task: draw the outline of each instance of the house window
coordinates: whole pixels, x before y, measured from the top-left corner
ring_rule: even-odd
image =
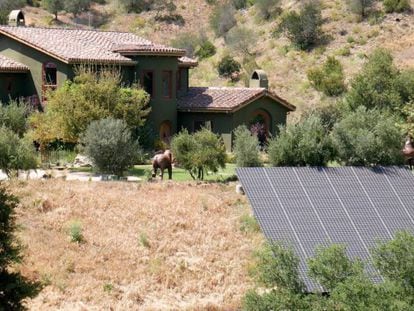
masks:
[[[143,74],[142,84],[145,91],[151,96],[155,95],[154,94],[153,92],[154,90],[154,72],[152,71],[144,71]]]
[[[7,81],[6,84],[6,91],[9,95],[12,92],[13,88],[14,81],[12,80],[14,80],[13,77],[8,77],[6,81]]]
[[[209,121],[204,121],[205,120],[201,121],[194,121],[194,132],[196,132],[202,129],[203,128],[205,128],[211,131],[213,130],[212,125],[212,121],[208,120]]]
[[[57,87],[57,65],[51,62],[47,63],[43,64],[42,77],[42,101],[46,101],[46,95],[47,91],[51,90],[55,90]]]
[[[163,71],[162,74],[162,96],[165,98],[172,98],[172,71]]]

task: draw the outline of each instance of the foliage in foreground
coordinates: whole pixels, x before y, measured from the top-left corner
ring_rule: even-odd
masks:
[[[27,119],[31,111],[27,104],[23,102],[15,101],[13,100],[6,104],[0,103],[0,125],[8,128],[17,134],[21,137],[25,134],[28,128],[28,123]]]
[[[0,186],[0,310],[20,310],[24,309],[23,300],[27,298],[34,297],[39,291],[39,284],[29,281],[18,272],[11,269],[12,266],[22,261],[21,248],[15,236],[15,232],[17,228],[15,221],[15,209],[18,203],[18,199],[7,192],[3,186]]]
[[[236,163],[237,167],[258,167],[263,165],[260,160],[259,151],[259,141],[257,137],[253,135],[245,125],[241,125],[234,130],[235,139],[234,140],[234,149],[233,151],[236,159]]]
[[[319,117],[315,115],[311,115],[301,123],[282,126],[279,129],[280,132],[278,136],[270,140],[268,149],[269,159],[273,166],[324,166],[333,158],[334,150],[329,136]]]
[[[219,168],[225,168],[226,156],[225,147],[221,138],[206,128],[203,129],[193,134],[189,134],[187,130],[184,130],[174,136],[171,146],[174,157],[181,167],[188,171],[193,179],[203,180],[206,172],[210,171],[216,173]]]
[[[247,311],[286,310],[411,310],[414,300],[414,236],[407,232],[398,232],[391,241],[378,244],[372,251],[373,265],[385,279],[383,283],[374,283],[364,269],[364,263],[359,260],[349,259],[346,254],[346,247],[342,245],[332,245],[325,248],[321,247],[317,249],[314,257],[308,260],[308,276],[323,287],[331,295],[323,295],[319,291],[312,294],[306,294],[298,270],[299,260],[291,248],[286,248],[279,244],[266,245],[263,249],[256,254],[256,264],[252,273],[258,285],[266,289],[260,293],[255,290],[251,290],[244,296],[243,309]]]
[[[282,20],[278,28],[278,32],[284,32],[286,35],[296,47],[302,50],[308,50],[319,42],[322,36],[322,31],[321,27],[323,23],[320,6],[318,2],[314,2],[310,1],[305,3],[302,7],[299,12],[293,11],[289,12],[282,17]]]
[[[48,104],[45,112],[33,114],[31,118],[31,124],[33,128],[32,135],[33,140],[37,141],[42,145],[58,140],[65,142],[77,143],[80,136],[86,129],[92,121],[111,117],[124,120],[128,125],[132,129],[143,125],[147,116],[150,112],[150,108],[148,108],[149,96],[144,90],[133,87],[129,88],[121,86],[121,76],[111,71],[103,71],[99,75],[87,69],[80,71],[73,81],[66,81],[64,85],[56,90],[48,93]]]
[[[114,174],[120,176],[130,167],[135,164],[141,151],[138,142],[133,140],[131,133],[125,121],[109,118],[92,122],[87,129],[81,140],[85,154],[93,160],[94,165],[98,170],[100,172]]]
[[[37,167],[37,158],[34,146],[28,137],[21,138],[14,132],[10,129],[3,126],[0,129],[0,168],[10,177],[19,170],[24,170],[33,169]]]
[[[337,153],[338,159],[348,165],[394,165],[402,163],[401,148],[402,144],[400,131],[396,125],[396,119],[387,112],[379,110],[369,110],[364,107],[359,107],[355,112],[351,112],[335,125],[332,132],[332,137]]]

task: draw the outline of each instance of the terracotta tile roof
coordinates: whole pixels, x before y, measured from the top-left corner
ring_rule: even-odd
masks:
[[[180,68],[181,67],[194,67],[198,66],[198,61],[195,59],[190,58],[186,56],[183,56],[178,59]]]
[[[227,87],[191,87],[186,95],[178,99],[178,107],[179,111],[187,112],[200,111],[234,111],[255,100],[265,96],[271,98],[287,108],[291,111],[295,111],[296,107],[290,104],[285,100],[263,88],[249,88]]]
[[[29,71],[29,68],[26,66],[18,62],[8,58],[0,54],[0,72],[25,72]]]
[[[73,63],[92,62],[97,63],[136,64],[132,60],[122,55],[121,51],[127,48],[133,47],[136,52],[140,54],[161,54],[183,56],[185,51],[154,44],[150,41],[137,36],[131,33],[98,31],[92,30],[53,28],[15,27],[7,26],[0,26],[0,34],[11,37],[45,53],[57,58],[66,63]],[[133,51],[126,49],[130,52]]]

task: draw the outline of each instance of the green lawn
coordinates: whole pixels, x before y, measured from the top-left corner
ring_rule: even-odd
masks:
[[[209,181],[225,181],[235,175],[235,164],[227,163],[225,169],[219,170],[216,174],[210,173],[204,175],[204,180]],[[152,171],[152,165],[136,165],[128,171],[126,175],[131,176],[139,177],[143,180],[147,180],[148,176]],[[181,168],[173,168],[173,180],[178,181],[191,181],[192,179],[188,172]],[[69,171],[74,172],[93,172],[92,168],[86,167],[88,168],[73,168]],[[164,175],[164,179],[168,179],[168,172],[169,171],[165,170]]]

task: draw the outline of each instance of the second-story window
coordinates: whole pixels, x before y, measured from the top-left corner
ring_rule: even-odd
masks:
[[[153,71],[144,71],[143,74],[142,85],[145,91],[152,97],[154,94],[154,75]]]
[[[48,62],[43,64],[42,73],[42,101],[46,101],[47,100],[46,95],[48,90],[55,90],[57,87],[57,65],[51,62]]]
[[[172,71],[163,71],[162,74],[162,96],[165,98],[172,98]]]

